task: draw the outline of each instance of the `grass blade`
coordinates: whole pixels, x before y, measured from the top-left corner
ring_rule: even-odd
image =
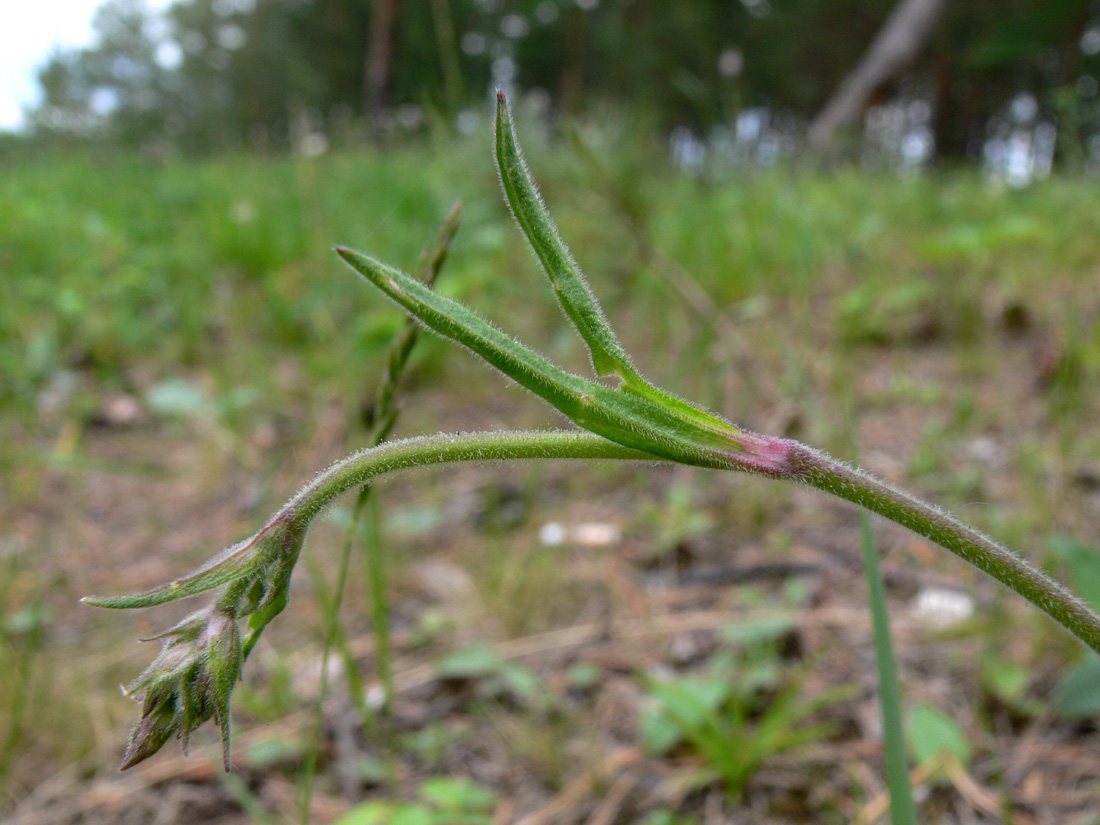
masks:
[[[385,553],[380,534],[380,516],[376,497],[367,502],[368,508],[367,515],[364,555],[371,602],[372,619],[375,642],[375,661],[378,677],[383,693],[380,715],[385,719],[391,716],[396,693],[394,678],[392,635],[389,620],[388,580]]]
[[[323,647],[321,683],[316,710],[317,718],[303,776],[302,823],[308,823],[323,719],[323,708],[328,689],[328,659],[333,646],[338,645],[344,660],[349,691],[357,705],[362,719],[366,724],[368,711],[355,661],[347,645],[347,637],[338,617],[345,589],[351,550],[364,508],[370,503],[375,505],[370,484],[365,484],[359,491],[340,557],[333,595],[325,611],[325,631]],[[389,603],[386,592],[385,562],[378,538],[378,513],[376,505],[369,511],[368,526],[370,531],[366,544],[367,572],[373,607],[373,619],[379,672],[385,691],[384,714],[390,711],[394,694],[391,658],[391,640],[388,621]],[[383,442],[395,425],[398,412],[396,400],[402,376],[420,331],[412,318],[390,341],[383,378],[375,394],[369,444],[374,447]],[[461,201],[452,207],[441,228],[436,243],[423,249],[418,268],[428,286],[435,282],[445,262],[461,219]]]
[[[890,629],[885,590],[874,545],[869,515],[860,513],[862,544],[873,629],[876,668],[878,672],[879,693],[883,724],[887,780],[890,796],[891,822],[895,825],[916,825],[917,821],[907,763],[902,717],[900,691]]]

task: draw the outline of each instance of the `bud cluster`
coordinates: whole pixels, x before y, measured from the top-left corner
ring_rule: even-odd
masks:
[[[81,601],[94,606],[118,609],[148,608],[221,588],[220,594],[210,605],[189,615],[174,627],[146,641],[158,640],[163,644],[160,653],[140,676],[122,689],[125,695],[137,698],[142,704],[142,717],[131,733],[121,769],[127,769],[154,754],[174,734],[187,749],[189,735],[211,717],[221,729],[226,770],[230,763],[230,696],[242,672],[243,663],[265,627],[287,605],[289,580],[304,541],[304,529],[295,528],[294,510],[289,504],[255,535],[234,546],[187,575],[144,593],[120,597],[87,597]],[[238,621],[248,618],[249,634],[242,640]]]
[[[211,716],[222,731],[223,755],[226,771],[230,765],[230,695],[240,676],[243,662],[242,645],[236,615],[213,604],[192,614],[175,626],[153,638],[162,642],[162,651],[141,675],[123,689],[124,694],[138,699],[142,705],[141,719],[132,730],[121,768],[125,770],[152,755],[173,735],[181,740],[186,753],[189,735]]]

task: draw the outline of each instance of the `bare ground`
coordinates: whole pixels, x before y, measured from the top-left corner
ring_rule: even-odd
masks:
[[[320,762],[310,821],[330,823],[363,798],[414,798],[419,781],[434,775],[464,776],[496,792],[492,823],[609,825],[640,822],[657,809],[673,809],[704,823],[880,822],[886,808],[873,656],[855,512],[810,491],[666,466],[581,466],[550,462],[536,467],[466,466],[400,477],[379,491],[390,555],[397,697],[392,716],[365,728],[349,696],[338,657],[329,663],[332,687],[322,712]],[[321,646],[315,575],[331,581],[343,533],[333,522],[315,529],[306,548],[315,574],[299,569],[292,602],[249,663],[235,710],[234,775],[223,777],[215,730],[198,737],[187,758],[172,747],[123,775],[114,771],[136,708],[114,689],[145,666],[153,649],[131,643],[172,621],[172,610],[106,614],[78,604],[79,595],[137,591],[170,579],[253,530],[305,477],[356,446],[342,405],[333,404],[239,435],[211,423],[55,426],[48,439],[26,435],[46,458],[3,486],[4,552],[13,561],[15,608],[43,599],[50,612],[33,664],[31,706],[11,769],[6,823],[22,825],[297,821],[303,758],[315,729]],[[881,523],[875,533],[883,554],[905,702],[931,704],[951,716],[971,740],[971,764],[913,773],[924,822],[1089,823],[1100,817],[1100,737],[1093,723],[1058,720],[1049,700],[1074,655],[1074,642],[1019,600],[940,550]],[[1059,430],[1044,411],[1045,337],[997,337],[996,355],[967,359],[936,344],[869,352],[853,357],[861,463],[994,528],[1006,524],[1034,559],[1048,533],[1075,533],[1100,545],[1098,494],[1084,469],[1058,449]],[[643,675],[697,673],[725,645],[727,627],[779,612],[794,621],[779,655],[786,672],[802,674],[804,696],[846,686],[849,694],[811,718],[834,723],[829,734],[800,749],[766,759],[737,803],[717,782],[693,788],[685,780],[703,761],[687,747],[660,758],[645,753],[638,717],[647,700]],[[836,374],[812,361],[812,342],[800,352],[809,390],[791,400],[774,379],[782,360],[742,362],[744,380],[726,392],[754,389],[750,426],[840,448],[840,429],[818,424]],[[436,424],[457,431],[546,421],[516,392],[474,402],[440,391],[415,390],[408,398],[405,432]],[[483,679],[443,678],[438,657],[480,641],[504,661],[521,663],[539,678],[539,700],[486,691]],[[374,697],[378,688],[368,603],[357,556],[343,614],[349,648]],[[918,595],[931,587],[962,591],[974,599],[976,617],[949,631],[936,630],[913,609]],[[978,416],[947,437],[943,469],[919,472],[930,421],[948,420],[965,392]],[[993,659],[1024,665],[1031,711],[1005,704],[983,680],[983,663]],[[570,534],[547,567],[538,529],[547,522],[606,525],[599,542]],[[669,499],[674,488],[690,490],[690,510],[711,517],[704,527],[684,529]],[[594,683],[578,688],[569,675],[578,662],[597,666]],[[1029,471],[1021,440],[1047,461]],[[1093,398],[1078,418],[1100,415]],[[440,620],[426,631],[426,613]]]

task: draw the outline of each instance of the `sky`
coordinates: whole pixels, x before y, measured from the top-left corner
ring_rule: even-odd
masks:
[[[38,101],[36,72],[57,45],[87,45],[91,38],[91,22],[94,10],[103,0],[0,0],[0,130],[18,129],[22,122],[22,109]],[[155,6],[166,5],[160,1]]]

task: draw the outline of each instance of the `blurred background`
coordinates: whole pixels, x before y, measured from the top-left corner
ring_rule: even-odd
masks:
[[[602,106],[625,111],[671,139],[678,164],[771,165],[806,148],[845,148],[867,166],[914,168],[936,161],[976,163],[1016,181],[1048,173],[1054,161],[1068,169],[1100,169],[1098,74],[1100,70],[1100,12],[1089,0],[991,3],[937,0],[828,2],[752,0],[666,4],[656,2],[433,0],[424,3],[339,0],[209,0],[151,4],[142,0],[109,0],[95,9],[87,44],[57,45],[37,67],[38,92],[24,107],[24,126],[39,140],[96,140],[152,154],[287,150],[291,145],[304,152],[442,129],[469,135],[486,117],[485,100],[497,86],[518,91],[552,122],[600,112]]]
[[[312,532],[292,588],[293,602],[255,650],[234,698],[235,773],[223,776],[217,730],[197,733],[187,759],[173,746],[121,776],[116,771],[137,706],[117,693],[156,653],[139,644],[196,604],[123,615],[80,606],[79,596],[139,591],[176,577],[255,530],[310,475],[365,443],[389,342],[405,321],[330,252],[345,243],[411,271],[455,201],[463,201],[462,223],[437,285],[570,369],[589,369],[501,200],[490,150],[494,90],[508,91],[529,162],[551,210],[634,360],[652,380],[753,430],[797,438],[853,461],[956,512],[1100,603],[1100,5],[1094,0],[710,0],[422,0],[111,0],[81,13],[47,1],[1,12],[0,255],[0,820],[12,823],[364,823],[668,825],[885,822],[882,746],[856,514],[806,490],[680,467],[470,466],[400,477],[384,485],[356,530],[351,501],[336,507]],[[899,529],[877,523],[923,822],[1100,823],[1100,662],[1042,616],[956,559]],[[397,435],[562,425],[557,414],[454,347],[423,337],[401,385]],[[344,541],[353,545],[331,658],[321,654]],[[382,552],[388,585],[375,587]]]

